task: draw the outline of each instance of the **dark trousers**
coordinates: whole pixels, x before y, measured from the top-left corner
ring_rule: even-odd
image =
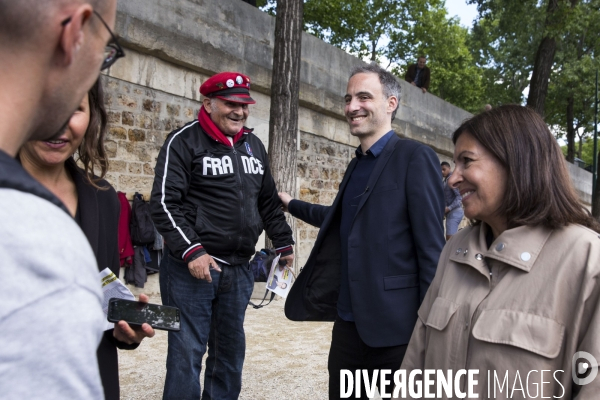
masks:
[[[354,322],[347,322],[338,317],[333,326],[331,347],[328,360],[329,382],[329,400],[340,399],[340,369],[350,370],[353,376],[356,370],[368,370],[371,378],[375,369],[390,369],[392,373],[386,377],[392,382],[385,392],[393,391],[393,372],[399,370],[408,345],[402,345],[378,348],[369,346],[363,342],[359,335]],[[368,399],[363,381],[360,399]],[[354,390],[350,398],[355,398],[356,393]]]
[[[243,326],[245,314],[254,284],[252,272],[248,268],[248,263],[232,266],[219,264],[222,273],[210,269],[212,283],[192,277],[186,263],[176,259],[167,251],[161,262],[160,277],[161,293],[163,304],[178,307],[180,311],[181,323],[181,330],[177,332],[169,331],[168,338],[167,369],[163,396],[163,400],[197,400],[201,398],[201,388],[199,379],[203,357],[208,347],[208,353],[202,395],[202,400],[238,400],[242,382],[242,371],[245,354],[245,335]]]

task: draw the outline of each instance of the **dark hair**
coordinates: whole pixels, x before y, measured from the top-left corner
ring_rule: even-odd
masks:
[[[448,162],[444,161],[442,163],[441,161],[441,166],[448,166],[446,167],[450,168],[450,164]]]
[[[579,224],[600,232],[600,223],[593,218],[580,202],[571,181],[564,158],[558,144],[543,120],[534,110],[518,105],[505,105],[481,113],[465,121],[453,134],[452,139],[455,145],[460,135],[466,132],[470,134],[500,161],[507,173],[507,183],[505,197],[498,211],[499,215],[505,216],[509,228],[524,225],[534,226],[541,225],[553,229],[572,224]]]
[[[354,67],[350,75],[350,78],[359,73],[372,73],[377,74],[382,87],[383,93],[387,98],[394,96],[398,99],[396,109],[392,112],[391,119],[393,122],[400,102],[401,88],[399,83],[393,75],[375,63],[365,65],[361,65]]]
[[[426,56],[425,55],[421,55],[417,58],[417,62],[419,59],[425,59],[426,61]]]
[[[105,176],[108,169],[108,160],[104,146],[104,140],[106,132],[107,120],[107,115],[104,104],[104,96],[100,76],[88,93],[90,116],[89,124],[84,136],[83,140],[77,150],[78,160],[82,165],[87,179],[90,184],[97,188],[102,188],[97,184]],[[100,175],[94,176],[95,172]]]

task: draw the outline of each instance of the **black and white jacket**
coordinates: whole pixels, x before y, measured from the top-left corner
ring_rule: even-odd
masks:
[[[254,253],[257,240],[264,228],[277,250],[284,255],[292,252],[293,239],[291,230],[285,219],[270,170],[266,151],[261,141],[249,129],[232,147],[219,143],[203,131],[197,119],[170,133],[159,154],[155,170],[155,178],[150,202],[153,220],[159,233],[164,236],[167,247],[179,259],[188,262],[206,253],[223,262],[234,265],[247,262]]]

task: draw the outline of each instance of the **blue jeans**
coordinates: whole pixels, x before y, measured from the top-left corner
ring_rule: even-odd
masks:
[[[446,214],[446,235],[453,235],[457,233],[458,227],[464,216],[463,208],[459,207]]]
[[[211,270],[212,283],[197,279],[191,275],[185,262],[176,260],[167,249],[160,265],[160,287],[163,304],[180,308],[181,331],[168,333],[167,371],[163,399],[175,400],[200,399],[200,375],[202,358],[208,346],[208,351],[202,400],[215,399],[221,400],[237,399],[241,390],[242,369],[245,355],[245,335],[243,326],[246,309],[253,289],[253,275],[248,269],[248,263],[234,266],[230,266],[219,263],[222,273]]]

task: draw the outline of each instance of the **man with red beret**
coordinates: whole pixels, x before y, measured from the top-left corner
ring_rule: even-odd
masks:
[[[200,91],[204,99],[197,119],[169,134],[158,156],[151,199],[152,217],[159,232],[164,236],[166,253],[161,262],[160,281],[163,304],[178,307],[181,311],[181,331],[169,332],[166,382],[163,399],[199,399],[201,389],[199,381],[202,359],[208,344],[208,351],[202,399],[237,399],[241,389],[241,375],[245,352],[244,316],[253,288],[253,276],[248,267],[263,227],[280,255],[290,266],[293,259],[292,232],[285,219],[270,170],[267,153],[261,141],[244,124],[249,116],[249,104],[256,104],[250,96],[250,78],[236,72],[223,72],[215,75],[202,84]]]

